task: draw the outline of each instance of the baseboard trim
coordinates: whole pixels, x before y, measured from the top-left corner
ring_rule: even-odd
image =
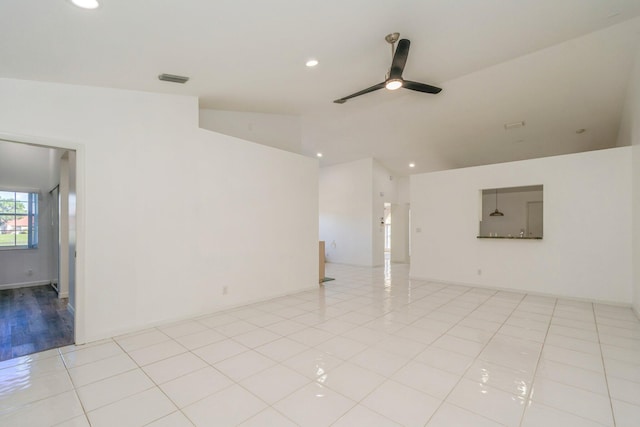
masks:
[[[354,267],[371,268],[375,268],[384,266],[384,264],[376,265],[356,264],[352,264],[340,262],[332,261],[326,259],[324,264],[332,264],[336,265]]]
[[[102,334],[88,337],[82,342],[76,341],[76,345],[88,344],[105,339],[113,338],[125,335],[138,333],[150,328],[204,317],[213,315],[245,306],[269,301],[275,299],[313,290],[317,290],[321,284],[316,283],[296,290],[287,291],[261,298],[250,299],[244,302],[240,302],[226,306],[221,306],[205,311],[200,312],[185,316],[181,316],[163,320],[152,321],[142,325],[131,328],[122,328]]]
[[[47,285],[51,284],[51,282],[47,280],[42,281],[26,282],[21,283],[17,283],[0,285],[0,290],[11,289],[15,289],[27,287],[31,287],[38,286]]]
[[[508,288],[471,283],[442,280],[422,277],[410,276],[410,279],[425,281],[447,285],[471,287],[524,294],[538,296],[553,298],[560,298],[575,301],[599,304],[604,304],[633,309],[632,304],[623,302],[571,296],[533,291],[529,290]],[[637,316],[639,314],[634,310]]]

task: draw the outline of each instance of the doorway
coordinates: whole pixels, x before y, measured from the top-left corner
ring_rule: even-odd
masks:
[[[33,194],[37,202],[34,226],[29,232],[29,247],[17,245],[0,247],[0,361],[74,343],[76,327],[75,305],[76,181],[76,152],[72,149],[67,149],[0,138],[0,190],[11,190]],[[17,197],[15,215],[20,215],[19,202]],[[65,268],[68,273],[66,279],[59,274]],[[30,216],[33,210],[29,207]]]

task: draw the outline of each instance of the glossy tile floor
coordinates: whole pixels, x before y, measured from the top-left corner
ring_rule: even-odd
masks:
[[[0,425],[5,426],[245,426],[494,426],[605,426],[640,426],[640,323],[629,308],[409,280],[407,265],[370,269],[327,264],[327,275],[337,278],[322,288],[86,345],[66,347],[0,363]]]

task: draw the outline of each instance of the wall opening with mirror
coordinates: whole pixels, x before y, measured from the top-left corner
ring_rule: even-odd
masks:
[[[543,235],[543,185],[538,185],[529,186],[487,189],[480,190],[481,207],[478,238],[542,239]]]

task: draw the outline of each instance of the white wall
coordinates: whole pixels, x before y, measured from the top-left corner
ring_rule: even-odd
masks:
[[[618,144],[632,144],[632,160],[633,166],[632,189],[633,226],[632,230],[633,240],[633,307],[639,318],[640,316],[640,47],[636,55],[634,68],[630,79],[628,93],[620,131]]]
[[[407,203],[391,204],[391,261],[395,263],[409,263],[409,204]]]
[[[409,240],[410,186],[410,177],[393,177],[396,183],[397,203],[392,205],[392,226],[391,249],[391,261],[397,263],[410,263],[409,250]]]
[[[300,152],[301,144],[301,125],[300,118],[292,115],[272,114],[202,109],[199,112],[199,124],[201,128],[210,130],[254,142],[271,146],[291,152]]]
[[[14,139],[58,140],[60,146],[77,149],[78,232],[77,319],[76,337],[79,342],[89,341],[167,321],[317,286],[318,195],[317,190],[317,161],[198,128],[198,102],[197,98],[89,87],[0,79],[0,135],[15,135]],[[223,286],[228,287],[228,295],[222,295]]]
[[[412,241],[411,277],[435,280],[629,304],[631,300],[632,262],[631,255],[631,146],[613,149],[416,175],[411,177]],[[513,240],[477,239],[479,189],[522,186],[544,184],[544,240]]]
[[[319,186],[319,233],[320,239],[325,241],[326,258],[328,262],[365,266],[372,266],[373,228],[378,226],[382,210],[378,213],[377,224],[372,215],[373,196],[373,159],[368,159],[341,164],[320,169]]]
[[[633,192],[632,196],[633,212],[633,303],[633,308],[640,319],[640,119],[636,119],[636,130],[634,133],[634,141],[632,158],[633,166]]]
[[[397,199],[397,203],[408,204],[410,201],[410,179],[409,175],[404,177],[393,177],[396,182]]]

